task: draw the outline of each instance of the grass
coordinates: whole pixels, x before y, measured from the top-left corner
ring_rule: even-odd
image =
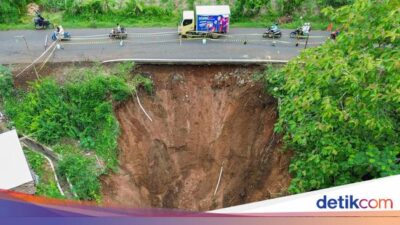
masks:
[[[63,16],[62,12],[52,13],[48,13],[44,12],[42,14],[44,18],[48,19],[51,23],[55,25],[62,24],[64,28],[68,29],[71,28],[108,28],[115,27],[117,23],[119,23],[126,27],[177,27],[179,20],[179,14],[174,14],[171,16],[162,16],[152,17],[148,16],[134,17],[130,17],[115,15],[100,15],[93,18],[82,16],[76,16],[72,17],[68,16]],[[21,18],[19,23],[5,24],[0,24],[0,30],[13,30],[30,29],[34,29],[33,20],[34,16],[25,16]]]

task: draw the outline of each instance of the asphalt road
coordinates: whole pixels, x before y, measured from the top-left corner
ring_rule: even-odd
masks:
[[[122,43],[118,40],[112,40],[107,36],[111,29],[65,29],[72,34],[72,40],[60,43],[62,48],[55,50],[49,61],[54,62],[85,61],[100,61],[125,58],[168,61],[191,60],[208,61],[217,60],[221,62],[248,60],[288,60],[298,55],[300,51],[304,49],[305,40],[300,40],[299,46],[295,47],[296,39],[289,38],[290,30],[283,30],[283,36],[277,40],[274,47],[271,39],[262,38],[263,29],[255,28],[241,28],[231,29],[227,36],[212,40],[208,39],[205,45],[202,39],[184,39],[180,40],[176,29],[168,28],[127,28],[128,38]],[[52,42],[50,38],[52,30],[16,30],[12,31],[0,31],[0,64],[29,63],[43,53],[47,35],[49,46]],[[308,46],[312,47],[323,43],[328,38],[328,33],[324,31],[311,31]],[[24,41],[23,36],[28,43],[29,51]]]

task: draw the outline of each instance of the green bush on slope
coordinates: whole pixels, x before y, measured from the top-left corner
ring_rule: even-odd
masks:
[[[55,149],[61,156],[58,169],[60,174],[70,179],[79,198],[87,200],[99,200],[100,183],[97,177],[111,169],[115,169],[118,165],[117,154],[117,140],[119,133],[119,125],[113,113],[113,104],[124,101],[138,90],[139,86],[143,86],[148,92],[152,92],[152,81],[148,78],[138,75],[131,77],[132,64],[120,64],[115,73],[109,74],[101,67],[94,67],[69,74],[62,85],[51,78],[40,79],[32,83],[27,91],[13,88],[11,72],[6,68],[0,66],[0,81],[1,93],[4,98],[3,104],[5,112],[19,132],[32,136],[39,141],[52,146],[56,145]],[[68,142],[69,138],[78,142],[77,146],[57,145],[64,142],[64,138]],[[94,152],[100,160],[94,160]]]
[[[265,77],[268,89],[279,101],[279,119],[275,128],[276,132],[283,133],[287,148],[295,152],[290,167],[290,171],[293,177],[289,191],[296,193],[338,185],[400,173],[400,165],[395,162],[400,153],[400,69],[399,58],[400,24],[399,1],[393,0],[374,1],[358,0],[353,5],[344,7],[334,12],[330,9],[325,10],[338,24],[342,24],[342,31],[335,42],[329,41],[322,46],[306,50],[297,58],[291,61],[283,69],[276,72],[267,71]]]

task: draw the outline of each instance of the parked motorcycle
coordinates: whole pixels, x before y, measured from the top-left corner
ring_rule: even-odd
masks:
[[[44,29],[53,28],[53,26],[48,20],[44,19],[38,11],[36,11],[35,10],[36,16],[33,21],[34,23],[35,30],[36,29]]]
[[[266,38],[280,38],[282,35],[282,33],[280,29],[277,24],[276,24],[272,25],[273,26],[267,28],[267,30],[263,33],[263,37]]]
[[[296,38],[296,37],[300,38],[304,38],[308,37],[311,30],[311,26],[310,23],[305,23],[303,26],[298,28],[294,31],[290,33],[290,38]]]
[[[119,27],[121,28],[113,28],[109,34],[109,37],[112,39],[126,39],[128,35],[124,27]]]

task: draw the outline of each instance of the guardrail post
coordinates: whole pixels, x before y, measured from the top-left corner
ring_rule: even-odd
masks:
[[[307,37],[304,49],[306,49],[308,42],[310,33],[309,35],[308,33]]]
[[[275,38],[273,33],[272,36],[272,46],[275,46]]]
[[[47,49],[48,39],[48,35],[45,36],[45,40],[44,49],[46,50]]]

